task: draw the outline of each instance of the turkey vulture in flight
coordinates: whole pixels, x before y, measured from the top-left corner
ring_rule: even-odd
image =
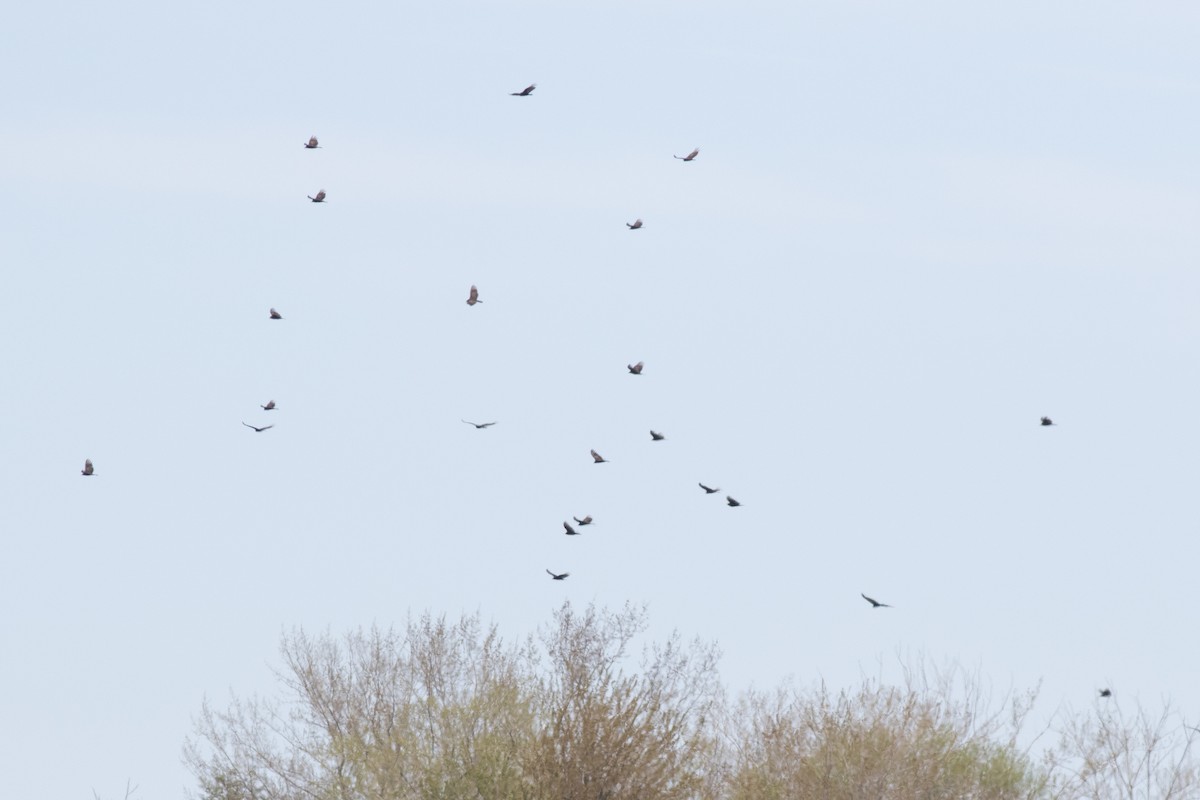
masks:
[[[1052,419],[1046,416],[1042,416],[1040,420],[1041,426],[1050,426],[1055,425]]]
[[[602,463],[607,463],[607,460],[605,459],[593,449],[590,451],[595,463],[597,464]]]
[[[643,227],[643,222],[641,218],[637,218],[634,223],[626,223],[627,227],[634,231]]]
[[[661,433],[650,430],[650,434],[652,438],[652,441],[660,441],[665,439],[665,435]]]
[[[82,476],[91,476],[94,474],[94,470],[93,465],[90,459],[85,459],[85,463],[84,467],[81,471]]]
[[[593,520],[592,515],[588,515],[581,519],[573,516],[574,521],[581,526],[592,524]]]
[[[1102,698],[1108,698],[1112,696],[1112,692],[1109,688],[1104,688],[1099,691],[1099,696]]]
[[[554,580],[559,581],[563,580],[568,577],[569,577],[569,573],[564,573],[558,574],[554,573],[547,569],[546,571]]]
[[[478,299],[478,291],[476,286],[472,285],[470,288],[469,297],[465,302],[470,306],[472,306],[483,301]]]
[[[699,151],[698,147],[692,151],[685,157],[674,156],[674,158],[687,162],[693,161],[698,155],[700,151]]]
[[[707,486],[702,483],[697,484],[704,490],[706,494],[711,494],[716,493],[720,491],[719,487],[715,488]]]
[[[316,136],[311,136],[307,143],[303,145],[307,149],[315,149],[319,148],[318,139]]]
[[[242,424],[247,427],[251,428],[256,432],[262,432],[273,427],[273,425],[271,425],[260,427],[253,426],[243,422]]]
[[[726,497],[728,507],[738,507],[741,505],[740,502],[730,496]]]
[[[271,308],[269,312],[270,316],[270,319],[274,320],[278,320],[282,319],[282,315],[273,308]]]
[[[276,406],[274,400],[270,400],[267,404],[260,406],[265,410],[269,411],[271,410],[275,410]]]
[[[642,372],[644,366],[644,362],[640,361],[634,365],[627,365],[627,368],[630,373],[634,375],[640,375]]]
[[[570,524],[565,521],[563,523],[564,530],[565,528],[566,535],[571,536],[579,535],[579,532],[574,529]]]
[[[514,93],[510,93],[510,96],[514,96],[525,97],[530,95],[536,88],[536,84],[531,84],[521,91]]]
[[[325,201],[326,193],[322,188],[315,196],[308,196],[308,199],[315,203],[321,203]]]
[[[887,604],[879,602],[876,600],[861,593],[860,593],[863,598],[871,604],[873,608],[886,607],[890,608],[891,606]]]
[[[496,422],[476,423],[465,420],[460,420],[467,424],[473,425],[477,429],[485,429],[496,424]]]

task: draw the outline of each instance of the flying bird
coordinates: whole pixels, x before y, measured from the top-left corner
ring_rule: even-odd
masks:
[[[273,425],[269,425],[261,427],[257,427],[243,422],[242,424],[247,427],[251,428],[256,432],[262,432],[273,427]]]
[[[627,227],[634,231],[643,227],[643,222],[641,218],[637,218],[634,223],[626,223]]]
[[[1112,691],[1107,688],[1099,690],[1099,696],[1102,698],[1108,698],[1112,696]]]
[[[559,581],[563,580],[569,577],[569,573],[564,573],[558,574],[554,573],[547,569],[546,571],[554,580]]]
[[[593,449],[590,452],[595,464],[603,463],[607,463],[607,460],[605,459]]]
[[[640,361],[634,365],[627,365],[627,368],[630,373],[634,375],[641,375],[644,366],[644,362]]]
[[[318,138],[315,136],[311,136],[307,143],[303,145],[307,149],[318,149],[319,147]]]
[[[536,84],[531,84],[521,91],[520,92],[510,93],[510,96],[514,96],[525,97],[530,95],[536,88]]]
[[[888,604],[882,603],[870,597],[860,593],[863,598],[871,604],[873,608],[885,607],[889,608],[892,607]]]
[[[319,190],[315,196],[307,196],[313,203],[321,203],[325,201],[326,193],[323,189]]]
[[[706,494],[711,494],[716,493],[720,491],[719,487],[715,488],[707,486],[702,483],[697,484],[704,490]]]
[[[86,476],[91,476],[94,474],[94,470],[93,465],[90,459],[85,459],[85,463],[84,467],[81,471],[81,475]]]
[[[571,536],[580,535],[578,531],[565,521],[564,520],[563,525],[567,536]]]
[[[590,514],[581,519],[577,517],[573,517],[576,523],[582,526],[590,525],[593,521],[593,518]]]
[[[271,308],[269,312],[270,316],[270,319],[275,320],[279,320],[283,318],[275,308]]]
[[[271,400],[266,404],[260,407],[267,411],[274,410],[276,409],[275,401]]]
[[[464,419],[460,421],[473,426],[477,429],[485,429],[496,424],[496,422],[478,423],[471,422]]]
[[[660,441],[665,439],[665,435],[661,433],[650,430],[650,434],[652,438],[652,441]]]
[[[726,496],[727,505],[731,507],[738,507],[742,504],[740,502],[730,496]]]
[[[483,301],[478,299],[478,291],[476,286],[472,285],[470,288],[469,297],[465,302],[470,306],[472,306]]]
[[[1052,419],[1046,416],[1042,416],[1040,419],[1041,426],[1050,426],[1055,425]]]
[[[700,151],[697,147],[686,156],[682,157],[674,156],[674,158],[687,162],[693,161],[698,155]]]

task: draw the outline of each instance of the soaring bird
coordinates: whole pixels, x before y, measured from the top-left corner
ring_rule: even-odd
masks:
[[[641,218],[637,218],[634,223],[626,223],[627,227],[633,230],[639,229],[643,227],[643,222]]]
[[[275,410],[276,405],[274,400],[270,400],[267,404],[261,406],[265,411]]]
[[[652,441],[660,441],[665,439],[665,435],[661,433],[650,430],[650,434],[652,438]]]
[[[873,608],[886,607],[890,608],[891,606],[888,604],[882,603],[870,597],[860,593],[863,598],[871,604]]]
[[[697,484],[704,490],[706,494],[710,494],[717,493],[720,491],[719,487],[716,488],[707,486],[702,483]]]
[[[1108,698],[1112,696],[1112,691],[1107,688],[1099,690],[1099,696],[1102,698]]]
[[[579,532],[572,527],[568,522],[564,521],[563,524],[564,530],[565,528],[566,535],[571,536],[579,535]]]
[[[510,96],[514,96],[525,97],[530,95],[536,88],[536,84],[531,84],[521,91],[514,93],[510,93]]]
[[[686,157],[672,156],[675,158],[687,162],[693,161],[698,155],[700,151],[698,148],[692,150]]]
[[[318,138],[315,136],[311,136],[307,143],[303,145],[307,149],[315,149],[319,148]]]
[[[607,460],[605,459],[593,449],[590,452],[595,464],[603,463],[607,463]]]
[[[740,502],[730,496],[726,496],[727,505],[731,507],[738,507],[742,504]]]
[[[256,432],[262,432],[273,427],[273,425],[269,425],[261,427],[257,427],[243,422],[242,424],[247,427],[251,428]]]
[[[582,526],[590,525],[593,521],[593,518],[590,514],[581,519],[577,517],[573,517],[576,523]]]
[[[283,318],[276,309],[272,308],[269,311],[270,319],[275,320],[279,320]]]
[[[85,463],[84,467],[81,471],[82,476],[91,476],[94,474],[94,470],[93,465],[90,459],[85,459]]]
[[[325,201],[326,193],[323,189],[319,190],[315,196],[308,196],[308,199],[315,203],[320,203]]]
[[[471,285],[469,293],[469,297],[465,302],[470,306],[472,306],[483,301],[478,299],[478,291],[476,285]]]
[[[639,375],[643,372],[644,362],[640,361],[634,365],[627,365],[627,368],[630,373],[634,375]]]
[[[564,573],[558,574],[554,573],[547,569],[546,571],[554,580],[559,581],[563,580],[569,577],[569,573]]]
[[[473,425],[477,429],[485,429],[496,424],[496,422],[476,423],[464,420],[460,420],[466,424]]]
[[[1051,426],[1055,424],[1052,419],[1046,416],[1042,416],[1040,419],[1041,426]]]

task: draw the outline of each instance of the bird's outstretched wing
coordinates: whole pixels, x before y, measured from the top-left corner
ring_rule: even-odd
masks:
[[[860,593],[863,598],[871,604],[873,608],[880,607],[891,607],[890,605],[880,602],[870,597],[865,595],[865,593]]]
[[[593,458],[595,463],[601,463],[605,461],[605,459],[593,449],[590,452]]]

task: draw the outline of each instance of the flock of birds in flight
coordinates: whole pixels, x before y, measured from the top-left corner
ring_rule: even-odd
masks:
[[[471,285],[466,304],[472,307],[481,302],[477,286]],[[640,361],[627,366],[628,373],[637,376],[643,375],[644,362]],[[696,159],[701,151],[695,148],[685,156],[673,155],[675,159],[690,163]],[[893,607],[864,594],[860,594],[874,609]],[[531,84],[518,92],[511,92],[510,96],[529,97],[536,88],[536,84]],[[314,195],[307,196],[312,203],[324,203],[327,195],[325,190],[321,189]],[[319,139],[314,134],[303,145],[306,150],[320,149]],[[463,419],[463,423],[474,426],[479,431],[498,424],[494,421],[479,424]],[[94,467],[91,459],[86,459],[81,475],[94,476]],[[561,581],[569,577],[570,572],[556,573],[548,569],[546,571],[554,581]],[[592,524],[593,517],[588,515],[583,518],[572,517],[580,528]],[[256,426],[242,421],[243,425],[258,433],[271,429],[275,425]],[[590,452],[595,464],[610,463],[593,448]],[[581,532],[564,520],[565,535],[578,536]],[[640,217],[625,225],[631,230],[640,230],[644,224]],[[665,434],[650,429],[651,440],[655,442],[666,440]],[[721,489],[708,486],[701,482],[698,486],[707,494],[717,494]],[[269,308],[269,320],[283,320],[282,315],[274,308]],[[739,507],[742,503],[726,494],[726,504],[730,507]],[[1041,416],[1040,423],[1042,427],[1056,425],[1050,417]],[[260,407],[267,411],[276,410],[275,400],[271,400]],[[1101,697],[1111,697],[1111,691],[1104,688],[1100,693]]]

